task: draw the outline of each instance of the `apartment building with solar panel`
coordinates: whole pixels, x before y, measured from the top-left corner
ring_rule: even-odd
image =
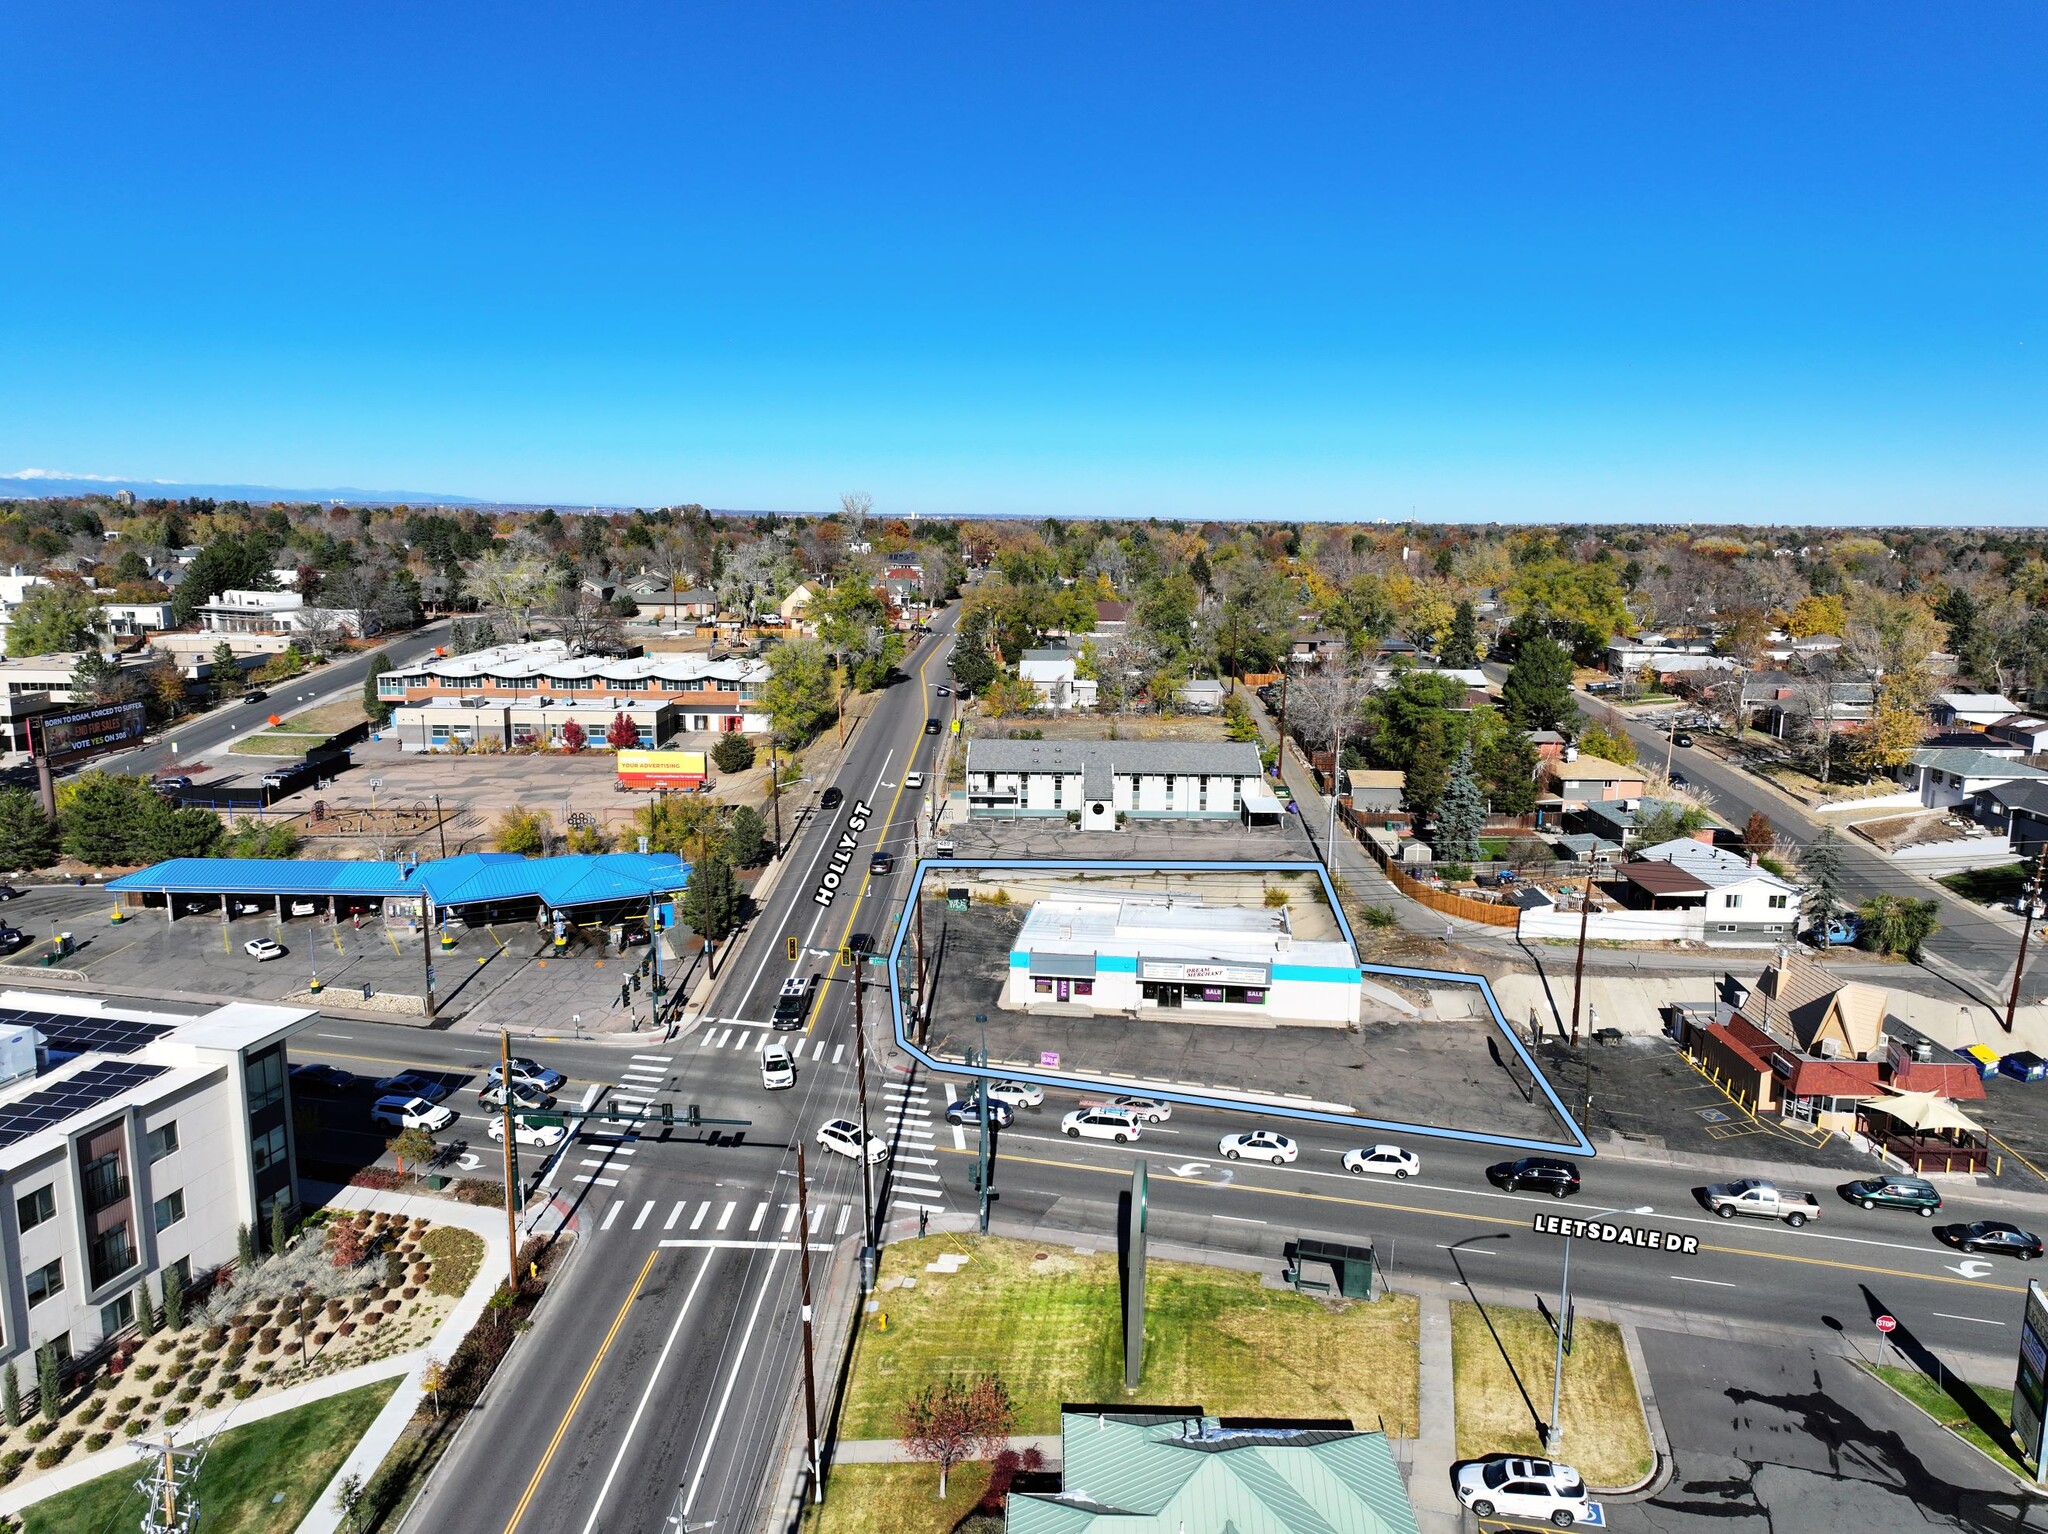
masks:
[[[236,1259],[240,1226],[266,1232],[273,1208],[299,1203],[285,1041],[318,1014],[308,1010],[238,1002],[213,1007],[10,991],[0,994],[0,1249],[5,1294],[0,1294],[0,1360],[24,1359],[47,1341],[64,1357],[85,1356],[133,1325],[144,1280],[160,1294],[164,1270],[177,1267],[188,1282]]]

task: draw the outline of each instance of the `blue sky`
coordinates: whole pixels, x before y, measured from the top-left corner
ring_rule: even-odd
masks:
[[[974,513],[1969,522],[2048,521],[2048,111],[2039,82],[2048,15],[2040,5],[1379,6],[1162,4],[99,5],[63,0],[0,9],[9,109],[0,116],[0,467],[274,484],[415,487],[513,499],[819,510],[858,487],[883,510]]]

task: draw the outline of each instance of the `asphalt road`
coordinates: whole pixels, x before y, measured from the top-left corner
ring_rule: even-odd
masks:
[[[754,1520],[801,1371],[796,1144],[806,1145],[814,1294],[820,1296],[863,1229],[861,1168],[820,1148],[813,1136],[826,1119],[859,1116],[852,970],[838,963],[839,946],[856,930],[883,936],[904,895],[923,795],[902,785],[907,770],[929,770],[943,738],[924,733],[928,715],[951,716],[931,689],[941,678],[954,615],[947,613],[855,734],[833,781],[846,798],[834,811],[804,815],[786,854],[789,866],[731,954],[703,1020],[674,1041],[610,1043],[531,1037],[518,1048],[570,1074],[567,1102],[599,1086],[615,1096],[698,1105],[705,1116],[751,1121],[701,1136],[585,1133],[551,1175],[559,1203],[539,1228],[572,1221],[580,1243],[531,1333],[439,1473],[409,1525],[491,1533],[662,1529],[669,1517],[735,1534]],[[866,994],[868,1110],[874,1131],[892,1140],[892,1161],[872,1179],[874,1204],[914,1220],[921,1187],[938,1188],[931,1090],[887,1068],[884,989]],[[490,1043],[347,1022],[303,1037],[301,1053],[367,1072],[389,1052],[417,1065],[489,1066]],[[768,1026],[781,983],[793,973],[822,977],[805,1029],[773,1035]],[[764,1092],[757,1055],[771,1039],[793,1049],[800,1077],[793,1092]],[[827,906],[813,897],[844,836],[852,836],[847,875]],[[899,855],[889,877],[867,877],[868,858],[879,847]],[[859,833],[850,830],[863,803],[872,811]],[[474,1111],[474,1093],[458,1093],[458,1106]],[[456,1133],[482,1130],[471,1115]]]
[[[1928,966],[1948,979],[1964,983],[1982,1000],[2002,1007],[2010,987],[2019,934],[2018,918],[2003,922],[1929,880],[1904,871],[1852,834],[1839,837],[1845,900],[1854,905],[1881,893],[1905,894],[1939,901],[1941,928],[1926,946]],[[1753,812],[1762,811],[1782,840],[1802,846],[1820,832],[1823,817],[1809,815],[1797,803],[1700,748],[1677,748],[1671,752],[1673,769],[1707,792],[1718,815],[1739,829]],[[1663,729],[1630,719],[1625,724],[1642,760],[1663,763],[1668,743]],[[2032,953],[2022,988],[2023,999],[2038,1000],[2048,993],[2048,979],[2034,962]]]
[[[211,710],[160,734],[140,749],[95,760],[91,767],[130,773],[154,773],[189,766],[225,749],[232,741],[261,727],[270,712],[285,714],[359,693],[374,655],[383,654],[399,667],[447,641],[445,619],[397,637],[379,651],[352,654],[269,691],[267,699],[255,704],[232,703]]]

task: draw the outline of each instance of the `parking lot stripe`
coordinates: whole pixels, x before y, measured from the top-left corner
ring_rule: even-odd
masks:
[[[737,1202],[729,1202],[725,1206],[719,1217],[715,1228],[720,1231],[725,1231],[737,1209]]]
[[[663,1230],[670,1230],[675,1227],[687,1207],[687,1201],[678,1201],[672,1209],[664,1223]]]
[[[750,1232],[760,1230],[770,1205],[764,1202],[758,1205],[754,1211],[748,1227]]]
[[[690,1225],[690,1229],[694,1231],[702,1227],[712,1205],[707,1201],[699,1205]]]
[[[633,1223],[632,1229],[637,1230],[644,1228],[655,1207],[654,1201],[648,1200],[643,1206]]]
[[[615,1200],[608,1209],[600,1226],[601,1230],[609,1229],[619,1214],[623,1206],[623,1200]]]

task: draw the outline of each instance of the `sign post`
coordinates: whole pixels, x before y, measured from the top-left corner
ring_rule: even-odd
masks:
[[[1137,1391],[1141,1382],[1144,1357],[1144,1312],[1145,1308],[1148,1181],[1146,1164],[1141,1158],[1133,1166],[1125,1249],[1125,1385],[1127,1391]]]
[[[2031,1463],[2037,1485],[2048,1479],[2048,1293],[2038,1281],[2030,1281],[2021,1331],[2017,1374],[2012,1401],[2012,1427],[2023,1457]]]

